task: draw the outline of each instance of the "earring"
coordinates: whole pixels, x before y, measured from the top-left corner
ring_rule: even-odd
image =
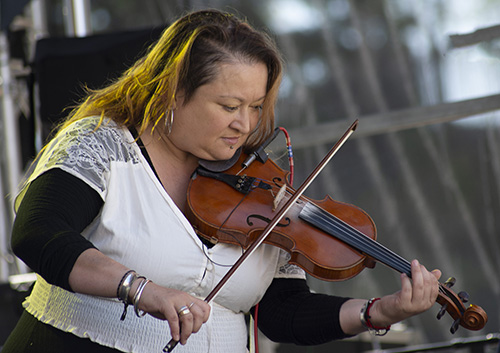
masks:
[[[170,135],[172,130],[172,127],[174,119],[174,109],[171,109],[170,114],[165,120],[165,127],[167,131],[168,135]]]

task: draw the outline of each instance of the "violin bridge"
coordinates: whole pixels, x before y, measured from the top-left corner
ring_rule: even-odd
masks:
[[[272,212],[276,211],[276,210],[283,199],[286,191],[286,184],[283,184],[279,191],[275,197],[273,203],[273,207]]]

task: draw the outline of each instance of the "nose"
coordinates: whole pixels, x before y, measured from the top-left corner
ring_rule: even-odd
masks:
[[[246,134],[250,132],[252,128],[252,124],[254,124],[252,114],[249,113],[248,109],[240,109],[240,110],[233,120],[230,125],[230,127],[236,130],[242,134]]]

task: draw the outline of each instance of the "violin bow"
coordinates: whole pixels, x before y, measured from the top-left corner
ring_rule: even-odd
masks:
[[[265,238],[269,235],[284,216],[301,196],[319,174],[352,134],[357,127],[359,119],[356,119],[330,150],[328,153],[296,191],[280,209],[264,229],[257,239],[253,242],[234,264],[203,301],[210,303],[220,291],[233,274],[254,251],[264,242]],[[172,338],[162,351],[168,353],[172,352],[175,347],[179,342]]]

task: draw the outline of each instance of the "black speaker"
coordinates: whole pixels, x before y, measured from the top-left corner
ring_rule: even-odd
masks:
[[[38,92],[34,91],[34,99],[38,98],[39,106],[39,113],[42,124],[42,137],[44,141],[49,135],[52,129],[67,113],[66,108],[72,105],[81,98],[84,91],[81,87],[98,88],[115,78],[138,59],[144,53],[148,46],[158,39],[164,27],[133,31],[129,31],[78,38],[47,38],[39,40],[36,44],[33,66],[34,80],[38,87]]]

